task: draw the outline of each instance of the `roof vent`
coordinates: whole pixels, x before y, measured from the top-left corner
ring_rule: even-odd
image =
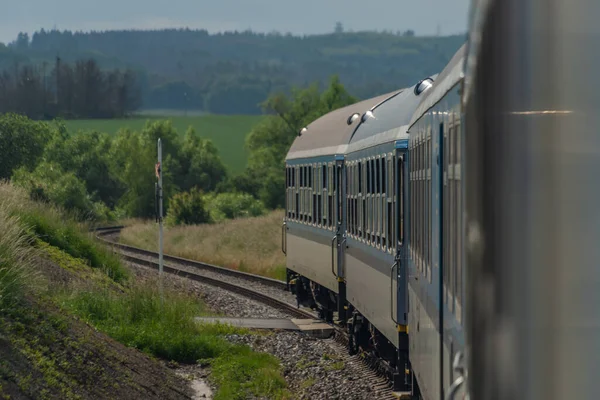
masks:
[[[360,115],[359,113],[355,113],[348,117],[347,121],[347,125],[350,125],[360,117]]]
[[[433,85],[433,80],[430,78],[426,78],[422,80],[415,86],[415,87],[414,91],[415,95],[419,95],[428,89]]]

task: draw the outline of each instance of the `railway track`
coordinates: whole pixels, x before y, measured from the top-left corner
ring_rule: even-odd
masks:
[[[164,254],[163,257],[164,261],[163,270],[165,272],[227,290],[257,301],[284,312],[295,318],[319,319],[316,314],[307,310],[298,308],[290,302],[279,299],[272,295],[274,290],[283,292],[288,289],[286,282],[261,276],[221,267],[210,264]],[[123,226],[93,228],[97,238],[118,252],[124,260],[140,265],[158,270],[158,253],[151,251],[119,243],[113,240],[123,228]],[[392,391],[392,386],[381,366],[365,353],[354,355],[347,354],[344,358],[345,361],[360,364],[364,369],[364,379],[369,380],[380,398],[385,399],[396,399],[400,397]],[[327,340],[334,344],[347,349],[349,339],[347,333],[343,326],[335,325],[334,337]],[[233,283],[218,278],[219,275],[234,278],[237,283]],[[243,286],[248,284],[260,287],[253,289]]]
[[[177,257],[164,255],[164,263],[163,268],[164,272],[221,288],[255,300],[284,312],[295,318],[302,318],[317,319],[316,314],[299,308],[289,303],[276,298],[272,295],[237,284],[222,280],[214,276],[207,276],[206,271],[234,277],[240,280],[275,287],[283,291],[287,286],[285,282],[220,267]],[[97,230],[97,237],[112,247],[117,249],[122,258],[133,263],[158,270],[159,266],[157,253],[143,249],[114,242],[104,237],[119,232],[121,227],[110,229]]]

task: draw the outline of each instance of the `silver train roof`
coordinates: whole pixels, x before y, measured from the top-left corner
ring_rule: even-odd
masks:
[[[349,153],[392,141],[402,139],[408,139],[408,135],[407,130],[412,117],[422,98],[428,91],[432,90],[431,87],[435,80],[437,75],[433,75],[411,87],[405,89],[394,96],[389,98],[371,110],[372,116],[363,120],[358,127],[352,137],[349,145],[347,151]],[[417,94],[414,89],[418,87],[422,91]],[[425,84],[421,83],[426,80]]]
[[[369,99],[335,110],[317,119],[309,124],[304,132],[296,138],[286,156],[286,160],[330,155],[341,154],[345,153],[349,141],[360,121],[360,117],[352,120],[350,124],[348,124],[349,119],[352,115],[357,113],[361,116],[368,110],[385,100],[397,94],[400,90],[392,92]]]
[[[464,58],[465,56],[466,44],[463,44],[449,62],[439,75],[435,81],[432,88],[425,93],[421,101],[413,115],[409,124],[409,129],[430,109],[442,99],[463,77]]]

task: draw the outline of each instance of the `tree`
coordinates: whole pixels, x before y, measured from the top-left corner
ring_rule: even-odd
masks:
[[[43,155],[45,146],[54,136],[59,134],[59,130],[46,123],[32,121],[23,116],[12,114],[0,115],[0,179],[9,179],[12,175],[14,170],[22,167],[28,170],[33,170],[40,161]]]
[[[195,187],[206,192],[214,190],[218,184],[224,181],[227,176],[227,171],[219,156],[217,149],[211,141],[207,139],[201,139],[191,126],[186,132],[184,139],[181,153],[182,171],[182,179],[178,181],[180,189],[186,191]]]
[[[111,137],[107,134],[101,134],[97,132],[85,132],[66,137],[57,136],[47,146],[44,153],[44,159],[48,162],[58,165],[65,171],[73,172],[77,178],[84,182],[88,193],[94,201],[101,201],[109,207],[113,209],[124,192],[124,186],[110,170],[111,161],[109,157],[112,143]]]
[[[311,122],[323,115],[334,110],[354,103],[358,100],[349,94],[341,83],[338,76],[332,76],[327,89],[320,93],[316,84],[304,89],[294,89],[290,97],[283,94],[276,94],[269,97],[263,104],[264,109],[271,114],[250,132],[246,141],[246,145],[250,154],[247,169],[245,175],[254,179],[253,184],[258,187],[258,196],[268,208],[284,207],[285,201],[284,186],[285,164],[285,156],[299,131]]]

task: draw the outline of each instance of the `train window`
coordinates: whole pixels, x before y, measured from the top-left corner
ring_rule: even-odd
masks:
[[[346,181],[347,185],[346,196],[346,214],[347,230],[350,235],[352,234],[352,197],[353,193],[352,166],[351,164],[347,166],[346,173]]]
[[[322,168],[326,171],[324,173],[323,188],[324,186],[323,193],[323,225],[326,229],[327,228],[328,224],[328,197],[329,189],[328,191],[329,181],[327,165],[328,164],[324,164]]]
[[[317,197],[318,191],[318,183],[319,175],[318,168],[315,163],[311,168],[312,184],[311,191],[313,199],[312,220],[312,224],[315,225],[317,224],[317,217],[318,207],[317,203],[318,195]]]
[[[358,170],[359,164],[355,163],[354,166],[354,187],[355,189],[353,202],[354,204],[353,208],[354,216],[353,225],[354,233],[353,233],[356,237],[358,234],[358,196],[357,198],[358,194],[357,192],[359,183],[358,174]]]
[[[334,213],[333,206],[334,208],[333,197],[333,169],[331,164],[329,164],[328,167],[328,225],[330,229],[333,225],[333,219]]]
[[[386,168],[385,157],[380,160],[381,162],[381,176],[382,188],[381,193],[385,194],[386,192],[386,187],[387,183],[386,176]]]
[[[338,223],[342,220],[343,210],[343,202],[342,193],[343,195],[342,187],[343,189],[342,180],[342,166],[336,166],[336,179],[337,185],[336,183],[337,190],[336,195],[337,219]]]
[[[297,190],[295,192],[295,212],[294,216],[295,220],[298,220],[299,212],[299,194]]]
[[[366,189],[366,193],[369,194],[371,193],[371,179],[370,170],[371,170],[369,161],[367,161],[366,168],[367,185]]]
[[[398,217],[398,228],[397,241],[398,245],[402,245],[404,241],[404,200],[403,202],[404,194],[404,160],[398,156],[397,161],[397,167],[396,186]]]
[[[378,171],[376,170],[375,163],[376,160],[372,159],[371,161],[370,159],[371,167],[371,193],[373,194],[377,193],[377,191]]]
[[[384,184],[386,187],[386,191],[387,195],[385,205],[387,209],[386,240],[387,241],[386,246],[390,252],[392,245],[393,213],[393,189],[389,179],[393,176],[393,171],[390,165],[392,161],[390,157],[386,160],[384,160],[387,165],[387,176]]]
[[[356,218],[357,214],[356,205],[356,196],[354,193],[350,201],[351,205],[351,207],[350,211],[351,215],[350,217],[352,221],[351,228],[350,226],[352,236],[355,237],[356,235]],[[357,175],[355,170],[353,170],[353,171],[353,176]]]
[[[358,193],[362,193],[362,163],[360,160],[358,163]]]
[[[316,207],[315,216],[315,224],[320,227],[322,222],[321,215],[321,177],[320,168],[318,164],[315,167],[315,188],[314,192],[315,196],[315,209]]]
[[[377,160],[374,160],[376,166],[375,170],[375,174],[376,190],[375,188],[376,193],[381,193],[381,183],[380,178],[381,176],[380,159],[375,159]]]
[[[311,202],[310,197],[310,170],[308,166],[305,166],[304,169],[305,178],[304,201],[304,222],[307,223],[309,222]]]

